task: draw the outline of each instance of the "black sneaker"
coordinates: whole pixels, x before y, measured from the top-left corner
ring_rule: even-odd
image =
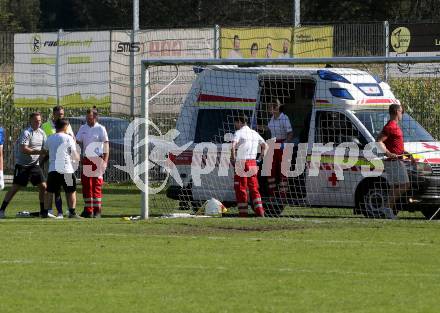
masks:
[[[80,215],[80,217],[85,218],[92,218],[92,214],[89,213],[85,211],[83,211]]]
[[[80,219],[83,218],[76,213],[70,213],[69,211],[68,218],[73,219]]]
[[[40,210],[40,214],[39,214],[41,218],[47,218],[49,217],[49,213],[48,210],[42,209],[44,210]]]

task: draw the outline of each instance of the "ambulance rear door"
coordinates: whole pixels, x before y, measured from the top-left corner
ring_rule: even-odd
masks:
[[[221,156],[222,151],[230,156],[230,152],[232,135],[235,133],[234,118],[239,112],[243,112],[249,117],[249,124],[254,119],[255,109],[257,101],[259,87],[257,78],[258,74],[256,71],[249,71],[237,69],[233,70],[213,70],[211,75],[207,75],[201,85],[197,103],[198,109],[194,141],[196,145],[203,143],[210,143],[215,144],[217,149],[214,156],[211,152],[208,156],[206,149],[202,154],[202,165],[207,162],[215,162],[214,170],[200,176],[200,185],[193,184],[192,188],[194,200],[206,200],[213,197],[221,201],[235,201],[235,194],[233,182],[234,173],[233,169],[229,164],[227,174],[221,171],[219,172]]]

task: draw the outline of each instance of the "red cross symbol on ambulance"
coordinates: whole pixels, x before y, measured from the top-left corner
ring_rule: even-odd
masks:
[[[337,184],[338,180],[337,176],[334,172],[331,174],[332,175],[328,177],[328,181],[330,182],[332,187],[335,187]]]
[[[438,146],[426,143],[422,143],[423,146],[428,149],[432,149],[436,151],[440,151],[440,148]]]

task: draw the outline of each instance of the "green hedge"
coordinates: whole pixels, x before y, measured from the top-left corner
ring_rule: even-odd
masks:
[[[411,115],[431,133],[436,139],[440,139],[440,78],[417,78],[409,79],[404,78],[400,79],[393,79],[389,81],[389,83],[395,95],[401,102],[409,114]]]

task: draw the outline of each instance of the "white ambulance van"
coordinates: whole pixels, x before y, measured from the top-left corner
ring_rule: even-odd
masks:
[[[212,66],[198,70],[198,75],[183,105],[176,125],[180,134],[174,142],[179,146],[193,142],[189,149],[178,155],[171,155],[170,159],[178,169],[183,185],[179,185],[172,179],[167,191],[168,198],[179,199],[184,207],[191,203],[196,207],[204,201],[213,197],[226,204],[234,205],[233,168],[229,168],[227,175],[219,173],[220,158],[215,158],[215,169],[209,173],[201,176],[201,184],[194,184],[191,169],[194,148],[198,143],[207,142],[216,144],[219,152],[227,150],[229,144],[225,139],[225,133],[235,133],[233,117],[240,111],[248,115],[252,129],[258,124],[266,125],[270,118],[266,107],[271,98],[277,97],[284,105],[284,112],[289,118],[294,130],[294,145],[302,144],[308,153],[304,163],[304,171],[301,175],[289,178],[289,187],[287,199],[268,198],[264,178],[260,176],[260,190],[265,200],[267,212],[278,216],[286,205],[325,207],[352,207],[355,214],[363,214],[368,217],[383,217],[383,210],[387,205],[389,189],[389,174],[385,171],[379,175],[366,177],[360,173],[363,165],[375,170],[370,160],[361,154],[358,161],[352,166],[343,170],[343,177],[334,173],[337,166],[333,157],[337,146],[345,142],[355,143],[361,151],[368,144],[374,142],[389,118],[388,107],[394,103],[399,103],[386,83],[363,71],[346,68],[297,68],[259,67],[251,68],[232,66]],[[404,134],[405,150],[413,154],[413,161],[408,160],[404,162],[409,175],[411,187],[399,202],[398,210],[420,211],[429,219],[440,205],[440,144],[411,116],[405,113],[401,125]],[[310,158],[314,145],[333,143],[334,150],[323,153],[319,164],[313,164]],[[310,171],[315,166],[319,166],[319,173],[310,176]],[[294,149],[292,168],[296,164],[295,160],[299,153]]]

